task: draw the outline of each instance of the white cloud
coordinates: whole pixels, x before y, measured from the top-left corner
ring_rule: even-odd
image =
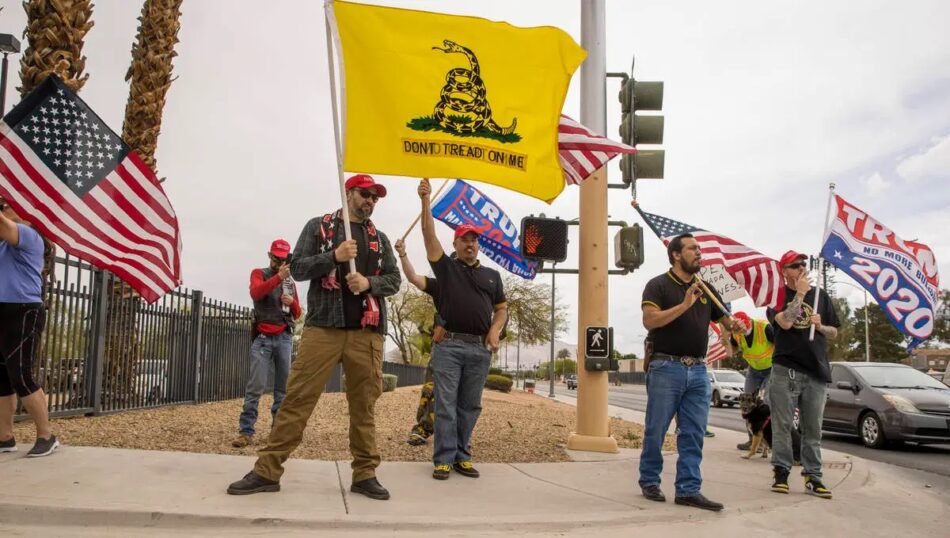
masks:
[[[903,160],[897,166],[897,172],[905,179],[910,182],[918,182],[923,180],[939,178],[950,178],[950,135],[939,139],[926,150]]]
[[[880,173],[876,172],[862,181],[866,193],[872,197],[876,197],[878,196],[890,188],[890,184],[883,177]]]

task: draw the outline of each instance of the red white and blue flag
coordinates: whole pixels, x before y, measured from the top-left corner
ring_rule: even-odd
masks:
[[[746,292],[757,307],[781,308],[784,303],[785,284],[777,261],[730,238],[671,219],[642,211],[637,208],[647,224],[666,245],[675,237],[684,233],[691,233],[699,244],[702,252],[702,262],[704,266],[721,265]]]
[[[567,116],[561,115],[558,128],[558,138],[559,160],[564,173],[565,181],[568,185],[578,185],[613,158],[622,153],[629,154],[637,153],[635,148],[595,134],[586,127]]]
[[[524,259],[520,253],[520,242],[518,226],[499,206],[481,191],[462,180],[454,180],[453,184],[447,189],[433,202],[431,210],[433,217],[444,222],[453,229],[462,224],[473,225],[480,232],[479,247],[484,255],[506,270],[516,275],[529,280],[535,278],[538,267],[538,263]]]
[[[938,299],[939,276],[933,253],[925,244],[904,241],[891,230],[854,205],[835,195],[832,216],[821,253],[822,257],[849,275],[871,294],[894,326],[909,338],[908,351],[930,338],[934,327],[935,309]]]
[[[0,123],[0,193],[13,208],[45,236],[70,254],[111,272],[129,284],[149,303],[180,285],[180,243],[177,217],[154,173],[86,104],[55,75],[51,75],[20,102]]]

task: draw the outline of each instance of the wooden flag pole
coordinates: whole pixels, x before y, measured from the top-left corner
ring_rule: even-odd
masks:
[[[829,224],[831,216],[831,211],[834,194],[835,185],[833,182],[829,184],[829,195],[826,213],[826,217],[822,240],[819,249],[819,253],[824,244],[828,231]],[[818,279],[816,275],[815,284],[815,293],[813,303],[813,314],[817,313],[819,299],[821,288],[818,284]],[[814,324],[810,324],[809,340],[813,342],[816,328]]]
[[[416,217],[402,236],[401,239],[403,243],[409,234],[419,222],[422,216],[422,212],[420,212]],[[430,196],[430,200],[436,199],[444,188],[449,184],[449,180],[446,180],[434,194]]]
[[[332,17],[332,3],[328,2],[325,6],[325,15],[328,62],[328,72],[331,94],[331,100],[334,134],[339,185],[341,199],[344,235],[347,241],[352,239],[349,210],[346,199],[345,183],[343,166],[336,92],[332,34],[333,29],[330,23],[330,17]],[[349,264],[350,273],[356,273],[355,259],[350,259]]]

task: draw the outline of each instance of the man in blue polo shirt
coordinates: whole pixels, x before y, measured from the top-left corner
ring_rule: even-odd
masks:
[[[491,362],[492,352],[499,348],[501,332],[507,318],[507,307],[501,276],[497,271],[483,266],[477,261],[479,232],[469,224],[456,227],[453,243],[456,256],[454,260],[446,255],[436,235],[429,199],[431,187],[427,179],[423,179],[418,188],[422,209],[421,225],[428,259],[439,284],[438,315],[446,324],[434,330],[432,363],[435,386],[436,416],[433,455],[434,469],[433,478],[443,480],[448,479],[452,469],[465,476],[476,478],[480,475],[471,462],[470,439],[481,410],[481,395]]]

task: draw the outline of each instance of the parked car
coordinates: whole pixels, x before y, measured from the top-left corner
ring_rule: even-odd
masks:
[[[577,376],[574,374],[566,375],[565,382],[569,390],[576,390],[577,386]]]
[[[919,443],[950,443],[950,387],[907,365],[892,363],[835,362],[831,364],[832,381],[827,388],[827,399],[822,426],[824,430],[858,435],[867,447],[882,448],[893,442],[912,441]]]
[[[139,363],[136,381],[136,387],[140,394],[144,395],[146,403],[150,404],[159,403],[167,397],[168,383],[168,361],[163,359],[144,359]]]
[[[725,404],[731,407],[737,405],[739,400],[739,396],[743,391],[745,383],[745,378],[743,374],[735,370],[728,369],[708,370],[709,379],[711,386],[711,400],[713,405],[717,407],[723,407]]]

